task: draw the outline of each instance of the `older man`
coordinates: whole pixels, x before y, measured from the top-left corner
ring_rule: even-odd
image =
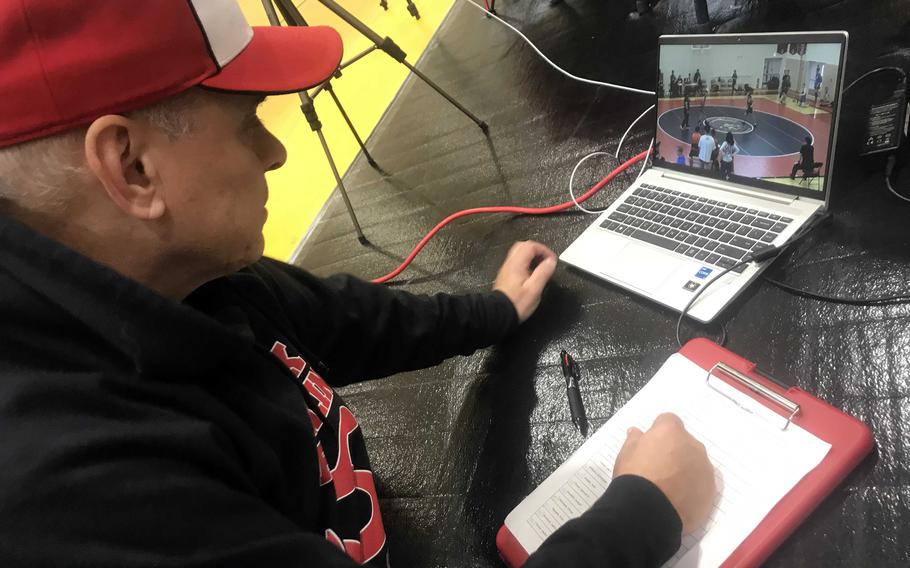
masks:
[[[332,387],[432,364],[494,343],[533,313],[556,266],[555,255],[543,245],[527,242],[514,245],[488,294],[416,296],[340,276],[322,280],[285,263],[261,258],[267,194],[265,173],[285,163],[285,149],[255,117],[264,94],[291,92],[317,85],[330,76],[342,57],[341,37],[329,28],[250,29],[234,0],[158,0],[154,2],[24,0],[0,3],[0,221],[0,503],[0,565],[124,567],[388,565],[389,558],[378,500],[359,424]],[[618,479],[588,514],[558,531],[528,563],[537,566],[575,555],[577,562],[659,564],[678,547],[681,530],[692,530],[706,515],[714,480],[703,449],[672,416],[663,416],[648,433],[632,432],[616,467]]]

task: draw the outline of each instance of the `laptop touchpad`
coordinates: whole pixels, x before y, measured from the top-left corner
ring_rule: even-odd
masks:
[[[660,251],[644,246],[633,243],[624,248],[609,259],[610,265],[608,275],[612,278],[619,280],[632,287],[647,293],[650,293],[659,288],[665,281],[677,268],[682,261]]]

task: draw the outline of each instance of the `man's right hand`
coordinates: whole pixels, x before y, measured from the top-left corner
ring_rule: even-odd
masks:
[[[636,428],[629,428],[627,439],[617,457],[613,472],[614,478],[625,474],[638,475],[654,483],[670,501],[682,520],[683,534],[687,534],[699,528],[706,520],[712,508],[715,494],[714,469],[707,457],[705,447],[686,431],[681,420],[675,414],[665,413],[658,416],[649,430],[644,433]]]

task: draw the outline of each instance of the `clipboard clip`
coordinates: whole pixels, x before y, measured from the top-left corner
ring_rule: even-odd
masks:
[[[800,411],[800,406],[787,398],[777,393],[750,377],[728,365],[722,362],[717,362],[708,372],[706,378],[706,382],[708,386],[720,394],[732,400],[728,395],[722,392],[712,385],[710,380],[716,371],[720,371],[735,380],[751,391],[763,397],[784,408],[790,413],[782,430],[786,430],[794,418]]]

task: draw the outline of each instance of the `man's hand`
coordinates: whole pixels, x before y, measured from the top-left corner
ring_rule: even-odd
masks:
[[[683,534],[688,534],[701,526],[707,518],[711,510],[715,493],[715,481],[713,467],[707,457],[705,447],[686,431],[681,420],[675,414],[665,413],[656,418],[651,428],[645,434],[636,428],[629,428],[627,439],[617,457],[613,472],[614,477],[626,474],[634,474],[653,482],[665,495],[676,510],[682,520]]]
[[[509,251],[493,285],[493,289],[503,292],[512,302],[515,307],[520,322],[527,320],[534,312],[539,304],[543,289],[555,271],[557,260],[555,253],[544,245],[533,241],[522,241],[514,244]]]

